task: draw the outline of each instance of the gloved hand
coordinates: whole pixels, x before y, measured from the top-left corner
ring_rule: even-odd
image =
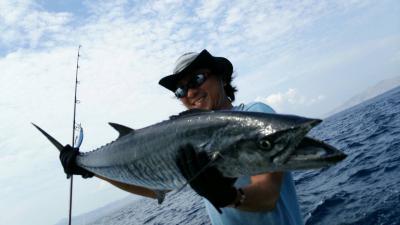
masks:
[[[228,178],[223,176],[217,168],[213,166],[209,166],[189,183],[193,190],[210,201],[221,214],[222,212],[219,208],[224,207],[234,202],[237,196],[237,190],[233,185],[237,178]],[[179,168],[182,174],[188,181],[196,175],[211,161],[206,152],[196,153],[192,145],[186,145],[180,148],[176,161]]]
[[[83,168],[76,165],[76,158],[78,154],[79,156],[79,149],[77,148],[73,148],[69,145],[66,145],[60,152],[59,158],[64,169],[64,171],[67,175],[67,178],[70,178],[72,174],[73,175],[81,175],[84,179],[89,178],[94,176],[95,175],[91,172]]]

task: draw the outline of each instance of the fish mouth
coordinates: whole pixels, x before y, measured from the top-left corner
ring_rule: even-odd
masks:
[[[293,154],[295,152],[296,148],[301,142],[305,136],[312,128],[316,126],[323,121],[319,119],[310,119],[297,125],[281,131],[279,131],[271,135],[274,140],[274,144],[275,146],[274,151],[270,153],[271,155],[271,160],[275,165],[280,166],[287,163],[287,162]]]
[[[305,169],[318,168],[332,165],[344,160],[347,156],[346,154],[332,146],[322,141],[314,139],[309,137],[304,137],[294,151],[289,157],[286,163],[289,167],[296,167],[296,169]]]

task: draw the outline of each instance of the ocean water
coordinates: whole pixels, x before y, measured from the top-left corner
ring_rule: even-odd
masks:
[[[321,124],[310,132],[310,136],[323,140],[344,151],[348,156],[345,160],[334,166],[317,170],[293,172],[302,211],[306,224],[335,224],[390,225],[400,224],[400,100],[400,86],[375,98],[325,119]],[[155,200],[142,199],[91,222],[85,224],[98,225],[113,224],[117,225],[138,224],[210,224],[201,199],[188,188],[179,193],[168,194],[165,202],[159,206]]]
[[[306,224],[361,224],[365,225],[392,224],[400,224],[400,128],[400,86],[377,97],[328,118],[309,134],[327,142],[347,153],[348,157],[342,162],[332,167],[319,170],[295,173],[296,186],[304,216]]]

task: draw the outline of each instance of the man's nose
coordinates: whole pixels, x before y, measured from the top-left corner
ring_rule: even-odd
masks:
[[[196,88],[189,88],[187,93],[187,97],[190,98],[195,97],[197,95],[198,91],[198,89]]]

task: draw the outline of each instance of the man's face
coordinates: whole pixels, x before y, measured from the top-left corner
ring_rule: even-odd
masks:
[[[198,74],[204,74],[206,79],[205,79],[204,83],[197,87],[193,88],[189,88],[185,97],[180,98],[181,102],[189,109],[199,109],[216,110],[225,108],[225,106],[227,99],[224,89],[224,86],[221,78],[211,73],[211,71],[207,69],[199,69],[190,74],[187,75],[178,82],[178,85],[186,85],[192,78]]]

